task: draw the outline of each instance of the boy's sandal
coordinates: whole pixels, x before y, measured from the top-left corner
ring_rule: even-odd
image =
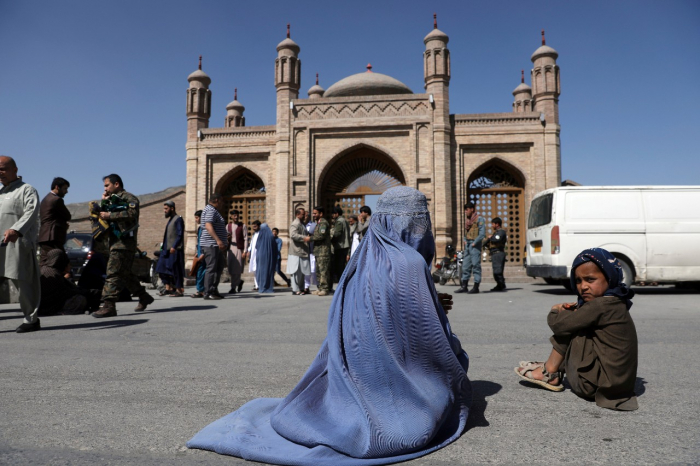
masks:
[[[562,373],[558,371],[553,373],[547,371],[543,364],[542,366],[528,367],[518,367],[514,368],[516,374],[524,380],[530,383],[536,384],[548,390],[558,392],[563,391],[564,387],[562,383]],[[541,367],[542,371],[543,379],[539,380],[532,377],[532,371]],[[553,385],[548,382],[556,378],[559,378],[559,385]]]
[[[530,367],[533,369],[539,367],[543,367],[545,363],[544,362],[526,361],[520,361],[519,363],[519,367],[521,368]]]

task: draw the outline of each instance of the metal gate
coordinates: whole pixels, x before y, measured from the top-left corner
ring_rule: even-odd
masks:
[[[221,214],[230,221],[230,216],[229,212],[234,209],[239,211],[240,215],[239,219],[247,225],[249,237],[252,235],[252,222],[257,219],[262,223],[266,223],[266,194],[264,185],[260,179],[249,173],[244,173],[231,181],[225,188],[223,194],[225,211]]]

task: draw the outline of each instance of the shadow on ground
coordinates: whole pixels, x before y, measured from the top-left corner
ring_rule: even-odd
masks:
[[[118,320],[106,319],[108,320],[103,320],[79,324],[75,324],[52,326],[48,326],[44,323],[41,328],[40,333],[43,333],[47,331],[64,330],[78,329],[91,330],[98,330],[116,328],[125,327],[142,324],[148,322],[150,319]],[[7,330],[0,333],[12,333],[16,330]]]
[[[465,429],[465,431],[469,430],[475,427],[486,427],[491,425],[485,417],[485,411],[488,403],[486,398],[495,394],[502,389],[502,385],[494,382],[479,380],[471,382],[473,391],[473,399]]]

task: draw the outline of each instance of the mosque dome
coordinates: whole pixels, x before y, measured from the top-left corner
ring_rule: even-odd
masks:
[[[430,41],[434,40],[438,40],[444,42],[446,45],[449,41],[449,37],[443,32],[436,28],[434,28],[424,39],[424,44],[426,44]]]
[[[413,91],[404,84],[392,77],[379,73],[371,72],[371,65],[368,65],[368,71],[349,76],[337,82],[328,88],[322,96],[327,97],[366,96],[377,95],[413,94]]]
[[[240,102],[235,99],[233,101],[229,103],[226,107],[227,110],[238,110],[242,113],[245,109],[245,108]]]
[[[211,83],[211,80],[209,76],[200,69],[199,69],[191,73],[188,77],[188,82],[197,81],[203,82],[207,85]]]
[[[546,45],[542,45],[532,54],[531,59],[533,61],[540,57],[545,56],[550,56],[556,60],[558,56],[558,52],[553,48]]]
[[[531,92],[531,87],[527,84],[525,83],[521,83],[514,89],[513,94],[515,95],[524,92]]]
[[[279,52],[280,50],[285,49],[290,49],[294,51],[296,52],[294,53],[299,53],[300,49],[299,45],[290,38],[288,37],[283,40],[283,41],[279,43],[276,50]]]

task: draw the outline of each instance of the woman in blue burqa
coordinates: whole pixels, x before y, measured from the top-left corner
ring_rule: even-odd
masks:
[[[285,465],[380,465],[409,460],[439,449],[456,440],[465,428],[473,393],[467,376],[468,358],[451,329],[434,287],[429,268],[435,249],[426,197],[410,187],[396,187],[385,192],[380,198],[366,234],[340,280],[329,311],[328,334],[311,366],[286,399],[264,398],[254,400],[206,427],[188,442],[187,446],[257,461]]]
[[[267,223],[263,223],[260,228],[256,244],[256,261],[257,261],[255,273],[259,293],[274,293],[274,278],[278,257],[278,248],[273,234]]]

